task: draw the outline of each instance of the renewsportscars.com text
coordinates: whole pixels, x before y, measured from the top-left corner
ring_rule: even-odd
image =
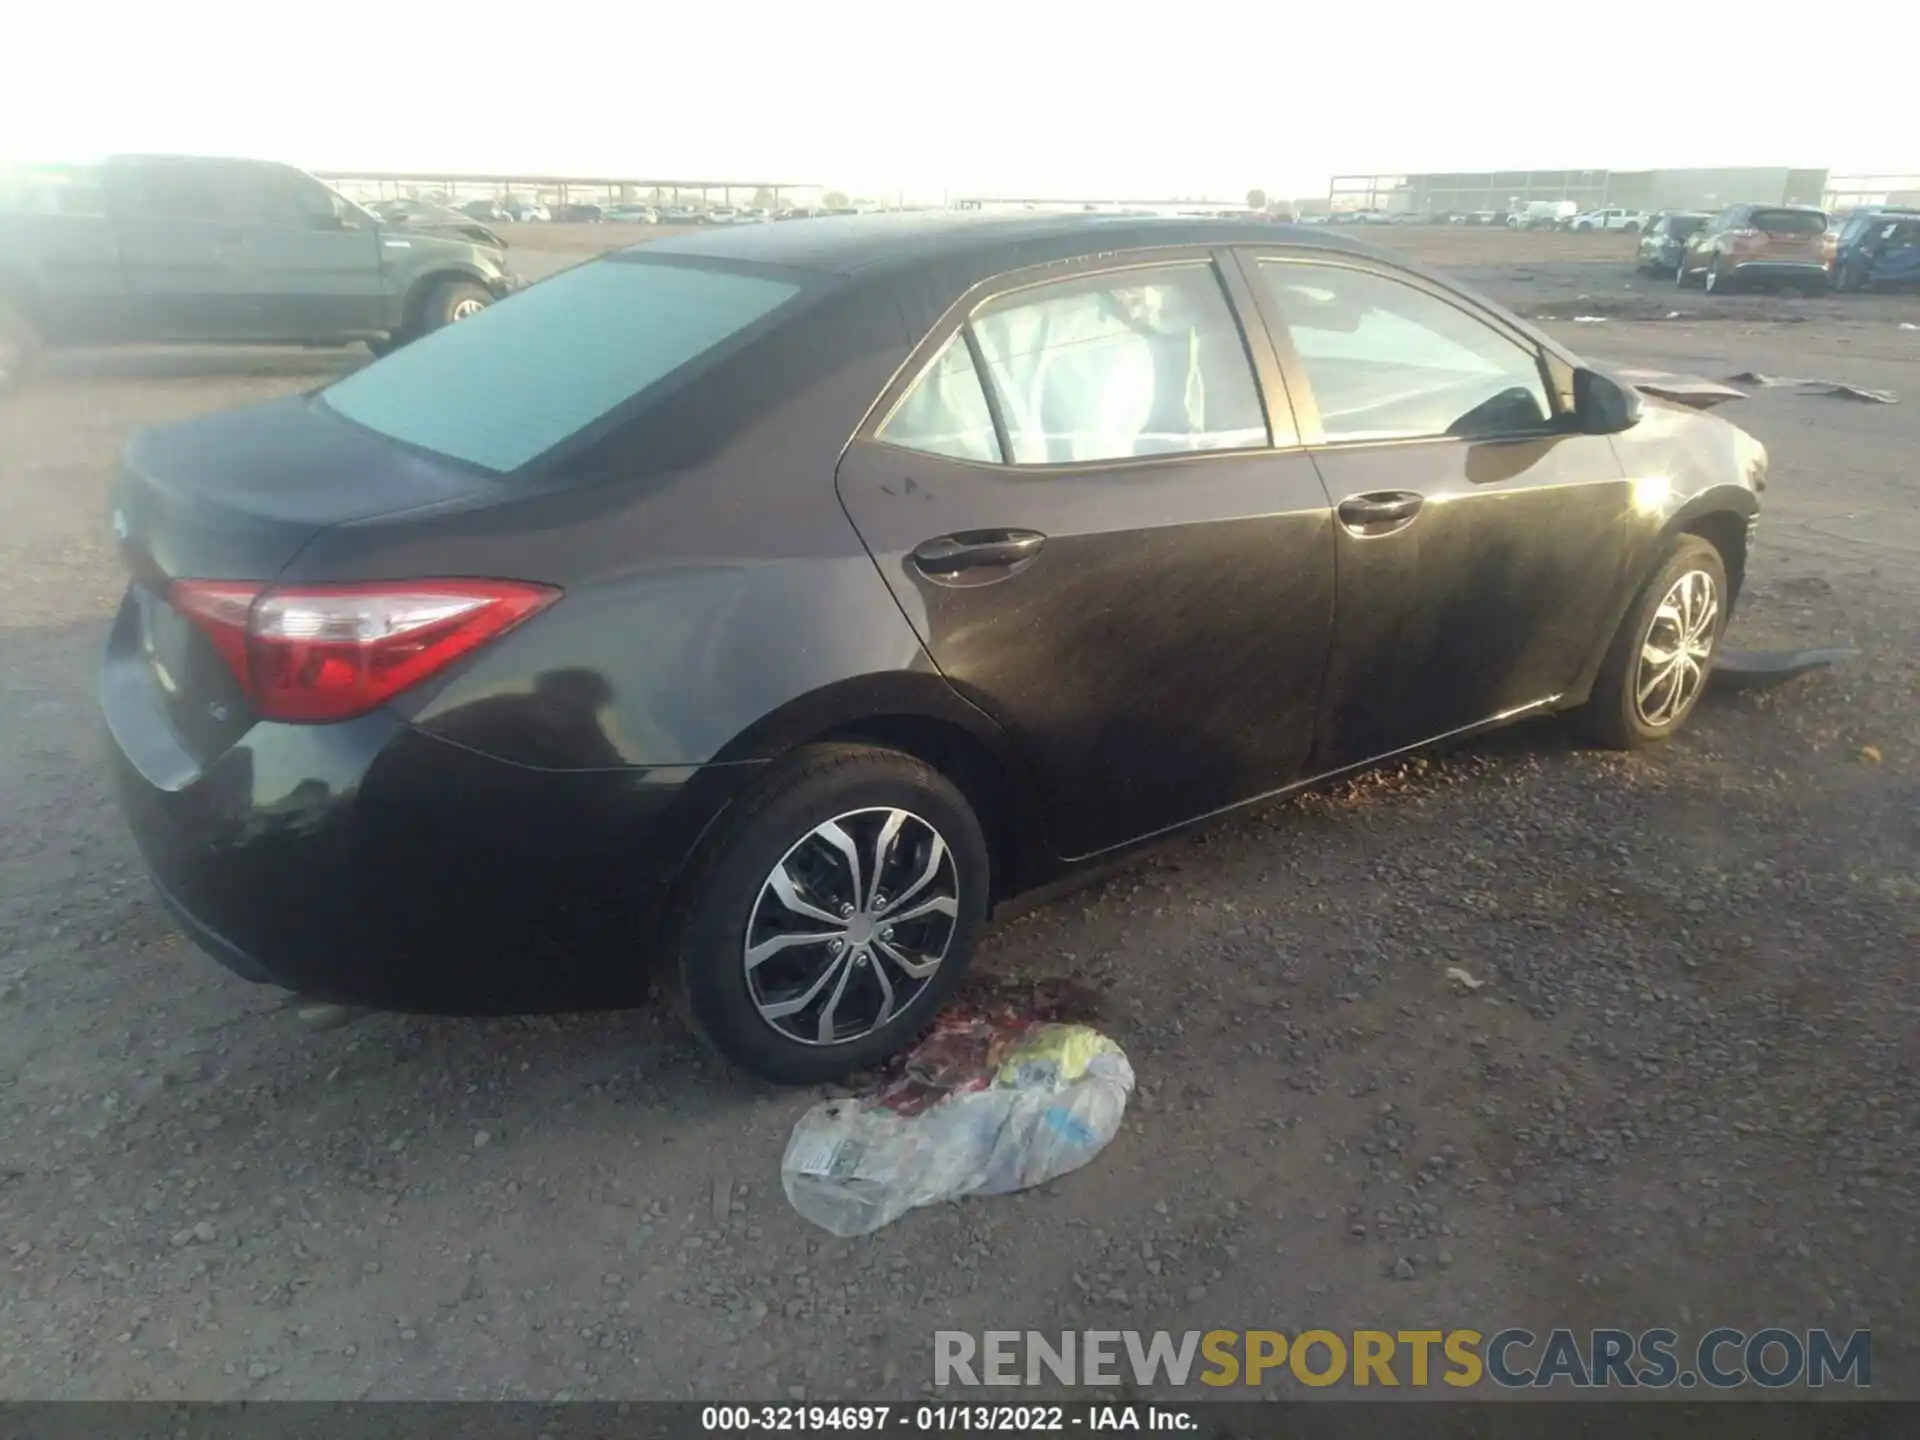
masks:
[[[1285,1381],[1307,1386],[1403,1387],[1608,1388],[1868,1387],[1871,1383],[1871,1331],[1855,1330],[1841,1338],[1821,1329],[1797,1331],[1775,1327],[1753,1331],[1713,1328],[1688,1345],[1671,1329],[1552,1330],[1544,1336],[1516,1327],[1486,1335],[1474,1330],[1236,1331],[935,1332],[935,1386],[1160,1386],[1259,1387]]]

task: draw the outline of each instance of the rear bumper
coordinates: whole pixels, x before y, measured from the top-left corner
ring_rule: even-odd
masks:
[[[642,996],[666,901],[690,850],[759,767],[740,765],[592,772],[543,771],[512,765],[429,736],[382,712],[337,726],[258,725],[204,770],[182,756],[154,774],[141,767],[164,749],[164,737],[126,733],[147,718],[116,707],[104,692],[118,794],[136,843],[166,904],[197,944],[238,976],[325,1000],[395,1009],[476,1014],[585,1009],[636,1003]]]
[[[1732,270],[1743,279],[1816,280],[1824,281],[1827,275],[1825,264],[1817,260],[1791,261],[1756,259],[1734,261]]]

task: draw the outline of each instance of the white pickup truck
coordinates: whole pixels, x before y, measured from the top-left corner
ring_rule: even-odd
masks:
[[[1574,231],[1616,230],[1634,234],[1641,231],[1650,219],[1646,212],[1620,207],[1606,207],[1581,213],[1573,217],[1569,226]]]

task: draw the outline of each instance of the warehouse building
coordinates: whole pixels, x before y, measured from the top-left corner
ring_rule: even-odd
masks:
[[[1340,176],[1331,181],[1328,202],[1332,211],[1381,210],[1406,214],[1468,214],[1481,211],[1513,211],[1532,201],[1573,201],[1583,210],[1613,205],[1649,211],[1672,209],[1712,209],[1738,202],[1821,206],[1827,189],[1827,170],[1752,167],[1736,168],[1637,170],[1543,170],[1441,174]]]

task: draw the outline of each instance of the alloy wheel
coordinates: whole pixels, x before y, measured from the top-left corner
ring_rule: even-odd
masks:
[[[486,308],[485,302],[469,296],[458,301],[449,309],[449,321],[457,321],[469,318]]]
[[[1702,690],[1716,640],[1719,615],[1717,588],[1713,577],[1704,570],[1689,570],[1676,578],[1657,609],[1644,637],[1635,676],[1635,709],[1641,722],[1653,729],[1670,728],[1687,714]]]
[[[762,1020],[787,1039],[813,1046],[847,1045],[875,1032],[913,1003],[928,986],[948,953],[960,916],[959,876],[950,846],[930,821],[901,808],[879,807],[849,812],[820,824],[789,849],[764,880],[748,920],[742,958],[750,997]]]

